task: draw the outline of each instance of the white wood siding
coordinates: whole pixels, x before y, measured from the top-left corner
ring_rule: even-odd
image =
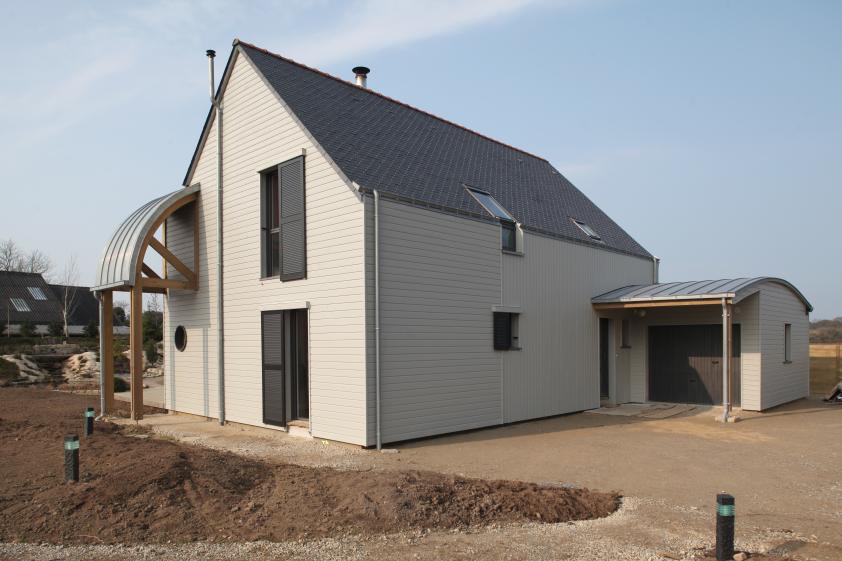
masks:
[[[365,286],[364,269],[363,204],[313,144],[306,133],[290,115],[244,56],[237,56],[224,97],[223,138],[224,160],[224,268],[226,415],[228,420],[262,426],[261,349],[260,310],[284,309],[309,301],[311,431],[314,436],[361,444],[366,442]],[[173,291],[168,302],[167,340],[172,341],[172,329],[180,323],[188,327],[188,350],[192,343],[190,329],[207,334],[207,351],[201,359],[187,352],[174,354],[174,366],[168,373],[168,384],[175,383],[173,409],[216,416],[215,264],[214,249],[215,131],[211,131],[198,165],[194,181],[202,182],[200,288],[197,294]],[[307,279],[287,282],[260,278],[260,204],[259,171],[301,154],[306,150],[305,167],[307,226]],[[185,243],[173,228],[169,240],[171,244]],[[210,407],[204,407],[205,394]]]
[[[760,297],[760,333],[763,356],[762,361],[762,408],[765,409],[804,397],[809,396],[809,320],[804,303],[789,289],[779,284],[769,282],[762,285]],[[791,363],[784,363],[784,326],[787,322],[792,325]]]
[[[525,232],[523,236],[523,256],[504,254],[502,258],[502,291],[500,305],[520,307],[519,327],[521,351],[499,352],[503,369],[504,421],[509,422],[599,407],[599,314],[592,309],[591,298],[622,286],[651,283],[652,279],[652,261]]]
[[[501,422],[501,388],[499,358],[492,349],[492,305],[500,301],[500,233],[497,225],[380,200],[381,384],[382,440],[389,442],[486,426]]]

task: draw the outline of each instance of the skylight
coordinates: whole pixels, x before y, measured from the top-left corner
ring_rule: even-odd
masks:
[[[20,298],[10,298],[11,302],[17,311],[22,312],[30,312],[31,310],[27,302]]]
[[[601,237],[592,227],[585,223],[581,221],[575,219],[571,219],[588,237],[596,241],[603,241]]]
[[[515,221],[511,214],[488,193],[470,188],[467,189],[481,205],[492,215],[499,219],[513,222]]]
[[[40,287],[31,287],[26,287],[30,293],[35,300],[47,300],[46,296]]]

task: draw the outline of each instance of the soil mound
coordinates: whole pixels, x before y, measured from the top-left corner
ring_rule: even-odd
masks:
[[[0,467],[0,541],[95,543],[280,540],[352,534],[381,534],[408,530],[461,528],[488,524],[531,521],[558,522],[606,516],[616,510],[620,500],[617,494],[543,486],[524,482],[475,480],[425,472],[351,472],[284,464],[278,465],[152,437],[139,430],[98,421],[94,436],[81,440],[81,481],[77,484],[63,483],[63,435],[82,432],[84,407],[95,405],[95,399],[36,388],[0,388],[0,445],[7,455]]]

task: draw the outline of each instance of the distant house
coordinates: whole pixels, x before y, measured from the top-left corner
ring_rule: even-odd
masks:
[[[809,368],[807,333],[810,304],[794,286],[781,278],[763,277],[660,284],[657,259],[546,160],[367,89],[365,68],[355,68],[356,82],[345,81],[240,41],[234,45],[181,190],[152,200],[128,216],[106,244],[95,288],[108,311],[115,291],[130,291],[133,309],[141,309],[143,292],[164,293],[167,409],[258,426],[303,429],[320,438],[373,445],[596,408],[603,404],[657,401],[739,405],[744,409],[761,410],[808,395]],[[150,247],[168,262],[160,275],[142,260]],[[142,417],[142,392],[134,392],[132,418]],[[139,360],[142,342],[137,321],[131,351]],[[132,384],[143,383],[136,367]],[[675,213],[688,210],[676,202]]]
[[[50,324],[62,321],[62,307],[57,297],[39,273],[8,272],[0,272],[0,310],[2,314],[3,335],[10,333],[15,334],[19,332],[22,323],[29,322],[35,327],[37,333],[46,334]]]
[[[68,325],[69,335],[81,335],[91,322],[99,323],[99,305],[94,295],[88,287],[48,284],[39,273],[9,272],[0,272],[0,307],[2,331],[3,335],[19,333],[21,325],[25,322],[31,323],[37,334],[48,334],[50,324],[64,324],[63,314],[65,295],[68,292],[72,300]],[[115,326],[114,333],[128,333],[128,326]]]

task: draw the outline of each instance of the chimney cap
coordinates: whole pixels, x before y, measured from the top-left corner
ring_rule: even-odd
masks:
[[[362,66],[357,66],[352,69],[352,71],[355,75],[359,75],[366,76],[369,72],[370,74],[370,70],[368,67]]]
[[[207,49],[209,50],[206,50],[206,56],[211,57],[209,58],[214,58],[216,54],[215,50],[211,49]]]

